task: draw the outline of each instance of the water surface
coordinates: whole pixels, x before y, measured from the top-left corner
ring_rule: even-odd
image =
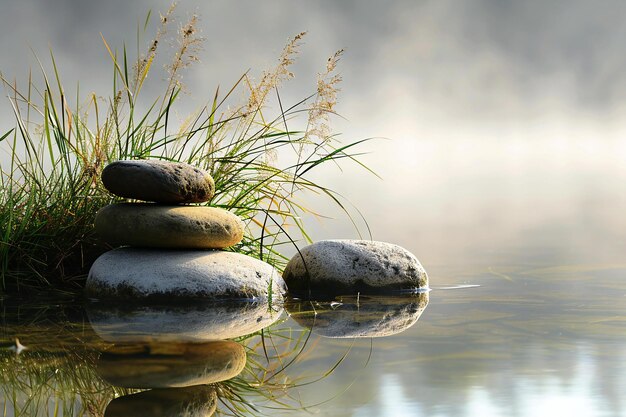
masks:
[[[71,302],[36,305],[3,299],[1,406],[6,416],[29,415],[130,415],[152,403],[151,415],[181,415],[182,410],[229,415],[265,415],[402,416],[626,416],[626,316],[626,264],[531,267],[431,268],[432,291],[428,295],[428,305],[414,298],[412,307],[391,307],[385,302],[345,297],[334,303],[310,303],[317,311],[317,319],[306,321],[297,314],[246,307],[167,309],[114,309]],[[385,337],[372,337],[365,332],[342,335],[336,321],[353,319],[352,329],[372,327],[372,320],[387,320],[409,312],[408,329]],[[171,326],[169,319],[180,321],[181,332],[148,327],[154,318]],[[250,332],[257,315],[260,323],[254,336],[244,336],[238,329]],[[243,365],[236,352],[247,352],[244,370],[232,379]],[[232,342],[207,342],[212,331],[220,341],[231,336]],[[27,349],[16,354],[15,338]],[[147,380],[162,382],[145,385]],[[275,320],[271,326],[257,330]]]

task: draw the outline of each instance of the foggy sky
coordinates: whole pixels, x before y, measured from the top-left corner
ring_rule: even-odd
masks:
[[[193,80],[209,86],[227,82],[232,75],[250,68],[262,69],[273,61],[287,39],[302,30],[310,31],[299,66],[305,76],[311,76],[327,56],[339,48],[348,49],[342,64],[346,96],[371,95],[388,81],[401,84],[406,96],[401,99],[425,102],[461,116],[492,118],[492,114],[526,115],[547,101],[576,111],[605,112],[621,107],[626,94],[626,49],[624,45],[626,4],[618,1],[526,1],[395,1],[385,2],[350,0],[341,2],[327,1],[308,2],[278,1],[267,3],[248,1],[181,2],[178,7],[180,20],[195,12],[202,16],[200,27],[206,40],[201,64],[192,71]],[[44,58],[52,47],[66,78],[80,80],[87,88],[97,90],[109,84],[110,69],[99,33],[112,45],[119,46],[124,40],[133,50],[137,26],[151,8],[155,14],[168,8],[168,1],[58,1],[26,0],[5,3],[0,18],[0,50],[2,72],[9,78],[22,75],[34,64],[29,47]],[[399,97],[389,96],[390,103]]]
[[[473,251],[496,253],[503,248],[534,247],[535,252],[548,251],[555,260],[572,263],[589,248],[583,244],[591,238],[613,244],[591,253],[590,258],[608,253],[615,257],[624,247],[626,193],[620,185],[626,177],[626,105],[626,3],[618,1],[420,1],[220,1],[208,2],[181,1],[178,12],[180,22],[195,11],[201,16],[200,27],[206,40],[199,62],[183,78],[192,91],[182,109],[187,111],[205,103],[217,87],[231,84],[250,67],[254,75],[273,65],[287,39],[302,30],[308,31],[295,71],[297,76],[282,93],[286,101],[294,101],[313,90],[315,73],[321,70],[327,57],[339,48],[347,49],[339,67],[344,79],[337,110],[347,119],[335,122],[346,141],[375,136],[390,138],[366,144],[364,160],[385,179],[381,181],[351,166],[345,173],[331,170],[318,176],[346,196],[368,217],[375,239],[398,242],[418,254],[425,264],[445,262]],[[151,7],[155,16],[168,8],[168,1],[42,1],[3,2],[0,17],[0,71],[9,79],[25,80],[29,68],[37,68],[30,47],[49,68],[48,47],[53,50],[68,89],[79,80],[83,97],[92,90],[102,95],[110,93],[111,65],[99,33],[119,49],[124,41],[134,53],[136,31]],[[356,236],[345,218],[337,214],[339,220],[312,224],[314,238]],[[6,131],[13,124],[6,101],[0,104],[0,131]],[[147,41],[155,30],[152,24],[144,37]],[[315,202],[324,212],[327,203]]]

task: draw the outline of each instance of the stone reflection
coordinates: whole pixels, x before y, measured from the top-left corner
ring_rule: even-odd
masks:
[[[155,389],[117,398],[111,401],[106,408],[104,415],[106,417],[200,417],[212,416],[216,409],[217,399],[215,388],[210,386],[193,386],[184,388]]]
[[[87,304],[87,314],[92,327],[99,337],[113,345],[102,351],[96,362],[95,372],[105,381],[114,386],[129,389],[150,389],[141,393],[124,396],[111,401],[106,409],[105,416],[209,416],[215,412],[217,398],[214,384],[234,378],[243,371],[247,360],[246,348],[232,339],[256,332],[270,325],[280,317],[282,311],[263,302],[230,301],[207,304],[177,305],[108,305],[101,303]]]
[[[390,336],[402,332],[415,324],[428,304],[429,292],[398,296],[342,296],[331,302],[323,302],[292,300],[286,303],[285,307],[295,321],[302,326],[311,329],[313,333],[330,338],[357,338]]]
[[[130,343],[180,341],[201,341],[230,339],[254,333],[270,325],[280,317],[283,307],[271,306],[266,302],[232,301],[210,303],[184,306],[178,305],[110,305],[102,303],[92,303],[86,306],[89,320],[96,333],[105,341],[115,343]]]
[[[186,387],[203,384],[209,384],[230,379],[238,375],[244,368],[246,361],[246,353],[244,347],[234,341],[214,341],[202,343],[178,343],[170,342],[166,343],[123,345],[115,346],[102,353],[97,363],[96,371],[104,380],[115,386],[127,388],[161,388]]]

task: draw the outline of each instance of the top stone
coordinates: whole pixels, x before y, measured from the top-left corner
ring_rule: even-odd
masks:
[[[209,201],[213,197],[215,190],[214,181],[208,172],[184,163],[171,162],[158,160],[122,160],[111,163],[105,167],[102,173],[102,181],[105,187],[112,193],[121,197],[167,204],[198,203]]]

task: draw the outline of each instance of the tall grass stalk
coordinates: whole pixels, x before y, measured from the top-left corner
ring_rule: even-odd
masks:
[[[324,166],[356,160],[355,146],[363,141],[341,144],[329,130],[328,121],[333,114],[339,80],[335,69],[342,52],[332,55],[310,96],[290,105],[281,100],[280,87],[293,76],[290,69],[305,33],[299,34],[288,43],[274,67],[256,82],[248,72],[244,74],[225,92],[217,88],[211,102],[179,122],[174,107],[182,98],[181,72],[195,60],[202,41],[197,33],[195,16],[179,27],[176,36],[177,47],[169,58],[168,73],[160,95],[148,99],[142,94],[149,75],[158,65],[161,46],[174,18],[173,7],[162,18],[146,51],[131,62],[126,45],[118,52],[102,38],[104,49],[112,60],[112,93],[106,100],[91,93],[82,100],[78,88],[74,105],[66,94],[54,56],[50,54],[51,72],[39,61],[42,81],[40,86],[30,75],[25,87],[0,76],[13,108],[16,126],[0,136],[3,155],[0,169],[0,274],[3,291],[51,287],[75,290],[80,288],[89,266],[98,255],[109,248],[94,235],[92,224],[97,209],[116,200],[102,186],[99,179],[103,167],[113,160],[153,158],[186,162],[211,171],[216,183],[216,195],[209,204],[230,210],[243,218],[247,226],[245,238],[234,250],[269,261],[280,269],[286,260],[284,254],[287,246],[311,240],[302,221],[304,215],[316,215],[300,202],[301,192],[308,192],[324,196],[353,218],[343,199],[331,189],[310,179],[313,172]],[[242,90],[248,98],[233,106]],[[150,13],[143,30],[150,25]]]

